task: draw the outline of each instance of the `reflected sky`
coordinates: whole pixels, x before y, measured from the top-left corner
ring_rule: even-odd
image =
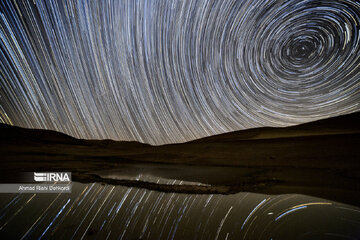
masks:
[[[2,194],[0,200],[0,239],[177,239],[329,239],[356,239],[360,234],[360,209],[355,207],[322,199],[301,195],[294,194],[273,196],[260,194],[246,193],[240,193],[232,195],[207,195],[164,193],[141,189],[107,185],[74,183],[72,194]]]

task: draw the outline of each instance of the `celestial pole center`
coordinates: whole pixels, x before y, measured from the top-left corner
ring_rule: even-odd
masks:
[[[15,1],[5,0],[0,2],[0,122],[25,127],[57,130],[78,138],[97,139],[132,140],[153,144],[177,143],[226,132],[264,126],[286,126],[353,112],[360,111],[360,2],[355,0],[291,0],[287,1],[273,0],[169,0],[101,1],[79,0],[53,0]]]

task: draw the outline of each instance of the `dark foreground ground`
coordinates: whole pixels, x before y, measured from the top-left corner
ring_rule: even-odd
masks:
[[[2,182],[8,181],[16,172],[43,171],[72,171],[73,181],[84,182],[98,182],[109,184],[129,186],[167,192],[196,193],[211,193],[230,194],[244,191],[271,194],[299,193],[328,199],[350,204],[360,206],[360,113],[351,114],[286,128],[260,128],[227,133],[180,144],[153,146],[136,142],[118,142],[110,140],[88,140],[76,139],[61,133],[45,130],[27,129],[0,124],[0,178]],[[205,183],[211,186],[177,185],[170,185],[124,179],[107,178],[100,172],[119,170],[123,172],[135,168],[160,177]]]

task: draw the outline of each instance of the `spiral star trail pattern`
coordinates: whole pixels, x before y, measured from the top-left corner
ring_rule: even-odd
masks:
[[[52,0],[16,1],[4,0],[0,4],[0,122],[26,127],[52,129],[80,138],[108,138],[118,140],[134,140],[154,144],[174,143],[231,131],[262,126],[285,126],[353,112],[360,110],[360,66],[359,41],[360,5],[358,1],[296,0],[282,1],[246,0],[232,1],[196,0],[172,1],[153,0],[145,1],[94,1],[78,0],[56,1]]]

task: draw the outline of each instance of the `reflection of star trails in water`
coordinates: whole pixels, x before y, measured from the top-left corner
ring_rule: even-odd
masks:
[[[163,193],[141,189],[95,184],[81,184],[74,182],[72,194],[2,194],[0,201],[0,235],[5,239],[51,238],[60,239],[76,239],[85,238],[93,234],[100,239],[106,238],[113,239],[183,239],[187,236],[193,236],[199,239],[279,239],[278,232],[286,239],[313,231],[319,234],[334,234],[343,235],[349,238],[357,238],[360,227],[360,209],[351,206],[302,195],[289,195],[269,196],[260,194],[242,193],[231,195],[196,195],[169,193]],[[302,220],[300,225],[298,219]]]
[[[315,205],[330,205],[333,203],[323,202],[319,202],[315,203],[310,203],[298,205],[286,210],[282,213],[276,218],[275,217],[275,221],[276,221],[286,215],[290,213],[298,210],[307,208],[308,206]]]
[[[260,206],[265,203],[267,199],[265,199],[261,201],[250,213],[245,220],[241,228],[242,229],[243,229],[246,223],[249,219]]]
[[[222,1],[198,0],[174,1],[42,1],[16,1],[5,0],[0,2],[0,122],[34,128],[54,129],[81,138],[107,138],[119,140],[135,140],[155,144],[180,142],[215,134],[247,128],[263,126],[284,126],[352,112],[360,111],[360,60],[359,49],[360,3],[355,0],[334,1],[330,0],[318,1],[291,0],[287,1],[236,0]]]

